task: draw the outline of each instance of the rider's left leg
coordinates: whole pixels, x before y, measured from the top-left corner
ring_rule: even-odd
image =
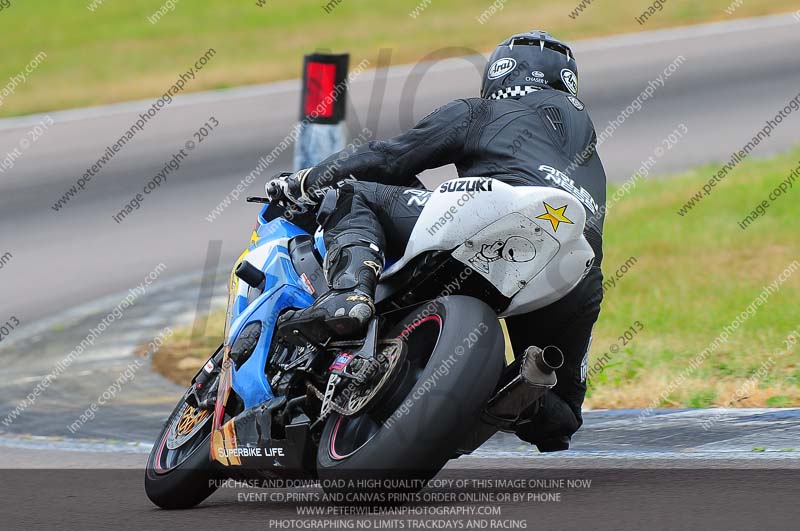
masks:
[[[374,297],[379,275],[383,267],[384,259],[379,247],[372,242],[364,240],[356,235],[343,235],[330,245],[326,256],[324,269],[327,280],[332,289],[317,300],[312,306],[296,313],[292,318],[293,325],[301,332],[310,331],[322,327],[338,337],[349,337],[362,332],[375,312]],[[310,338],[314,335],[305,334]]]
[[[375,312],[374,299],[376,286],[385,262],[384,254],[389,238],[389,250],[404,249],[423,206],[410,206],[401,197],[404,191],[413,189],[363,182],[352,182],[344,185],[338,190],[328,192],[319,208],[318,221],[325,230],[324,237],[327,251],[324,265],[325,275],[331,290],[306,309],[295,313],[291,318],[292,326],[309,338],[318,338],[320,329],[340,337],[355,336],[362,332]]]

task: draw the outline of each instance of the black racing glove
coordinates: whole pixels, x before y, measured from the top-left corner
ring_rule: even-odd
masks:
[[[304,182],[311,168],[306,168],[295,173],[283,172],[278,174],[265,184],[265,195],[271,202],[285,205],[301,213],[307,212],[317,206],[317,202],[315,198],[306,194],[304,190]]]

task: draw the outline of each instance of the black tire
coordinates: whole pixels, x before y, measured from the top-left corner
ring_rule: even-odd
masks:
[[[217,489],[217,481],[221,476],[218,469],[210,459],[211,426],[212,422],[209,416],[202,429],[180,448],[186,448],[185,454],[174,466],[164,467],[164,451],[168,451],[165,446],[170,430],[185,402],[186,395],[183,396],[163,427],[149,456],[145,476],[145,490],[148,497],[154,504],[163,509],[187,509],[195,506],[203,501]]]
[[[384,398],[388,409],[377,415],[373,410],[348,419],[334,413],[327,421],[322,434],[317,455],[317,465],[319,476],[326,491],[339,493],[350,490],[339,480],[359,478],[432,478],[454,454],[496,386],[504,364],[504,343],[502,331],[494,311],[478,299],[462,296],[449,296],[419,307],[394,327],[386,338],[403,336],[408,348],[406,356],[406,374],[397,382],[395,393]],[[414,362],[420,367],[413,371]]]

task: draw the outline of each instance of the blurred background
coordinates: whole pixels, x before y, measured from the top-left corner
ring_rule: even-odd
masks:
[[[299,78],[302,56],[319,48],[351,53],[354,65],[365,59],[375,62],[379,48],[392,49],[392,64],[416,63],[426,57],[454,56],[487,52],[507,36],[528,28],[545,28],[565,41],[795,11],[798,3],[788,0],[711,0],[703,2],[665,0],[646,18],[641,18],[655,2],[607,0],[558,2],[503,0],[424,0],[383,3],[367,0],[299,0],[288,2],[273,0],[220,3],[208,0],[138,0],[127,2],[108,0],[49,0],[45,4],[10,0],[0,19],[5,44],[0,69],[0,80],[14,75],[42,50],[48,58],[36,71],[36,79],[3,105],[0,115],[7,116],[139,99],[158,95],[209,46],[217,50],[220,55],[189,88],[191,92]]]
[[[203,0],[95,0],[34,2],[4,0],[0,2],[0,271],[0,358],[9,377],[0,387],[5,433],[65,434],[63,412],[81,410],[137,355],[147,353],[147,366],[113,403],[131,418],[131,437],[145,439],[181,388],[158,375],[182,383],[219,342],[227,270],[247,244],[258,209],[243,199],[260,193],[269,176],[292,167],[293,128],[298,121],[303,56],[316,51],[351,54],[346,132],[351,139],[367,129],[374,139],[394,135],[451,99],[476,96],[486,55],[507,35],[542,28],[573,44],[580,70],[580,95],[595,123],[610,182],[604,265],[606,296],[591,350],[589,408],[787,407],[800,405],[800,369],[795,345],[800,328],[800,242],[797,235],[800,111],[800,13],[790,0],[663,0],[649,1],[429,0],[382,2],[363,0],[254,0],[222,3]],[[127,294],[137,290],[156,271],[133,307],[20,410],[28,395]],[[83,431],[99,438],[120,434],[109,412]],[[146,345],[168,326],[173,332],[164,347],[148,354]],[[446,168],[422,176],[429,185],[453,174]]]

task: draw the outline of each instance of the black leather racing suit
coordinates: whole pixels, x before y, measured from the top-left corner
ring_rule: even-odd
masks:
[[[461,177],[491,177],[513,185],[557,187],[570,192],[581,201],[587,212],[586,236],[596,255],[595,263],[586,278],[567,296],[543,309],[506,319],[514,351],[521,352],[530,345],[560,347],[565,356],[565,365],[557,372],[558,384],[545,398],[532,424],[518,431],[520,438],[537,444],[542,451],[565,449],[571,436],[582,425],[581,408],[586,391],[585,376],[592,329],[598,315],[602,298],[602,235],[606,195],[606,179],[604,169],[595,149],[596,138],[593,124],[581,102],[565,93],[551,89],[543,89],[519,98],[492,100],[477,98],[453,101],[425,117],[412,129],[392,139],[375,142],[331,156],[313,169],[306,180],[305,189],[312,194],[351,176],[358,180],[340,186],[338,193],[328,193],[317,216],[326,231],[326,243],[329,249],[340,241],[355,237],[374,242],[390,257],[402,254],[428,194],[422,190],[416,177],[421,171],[454,163]]]

